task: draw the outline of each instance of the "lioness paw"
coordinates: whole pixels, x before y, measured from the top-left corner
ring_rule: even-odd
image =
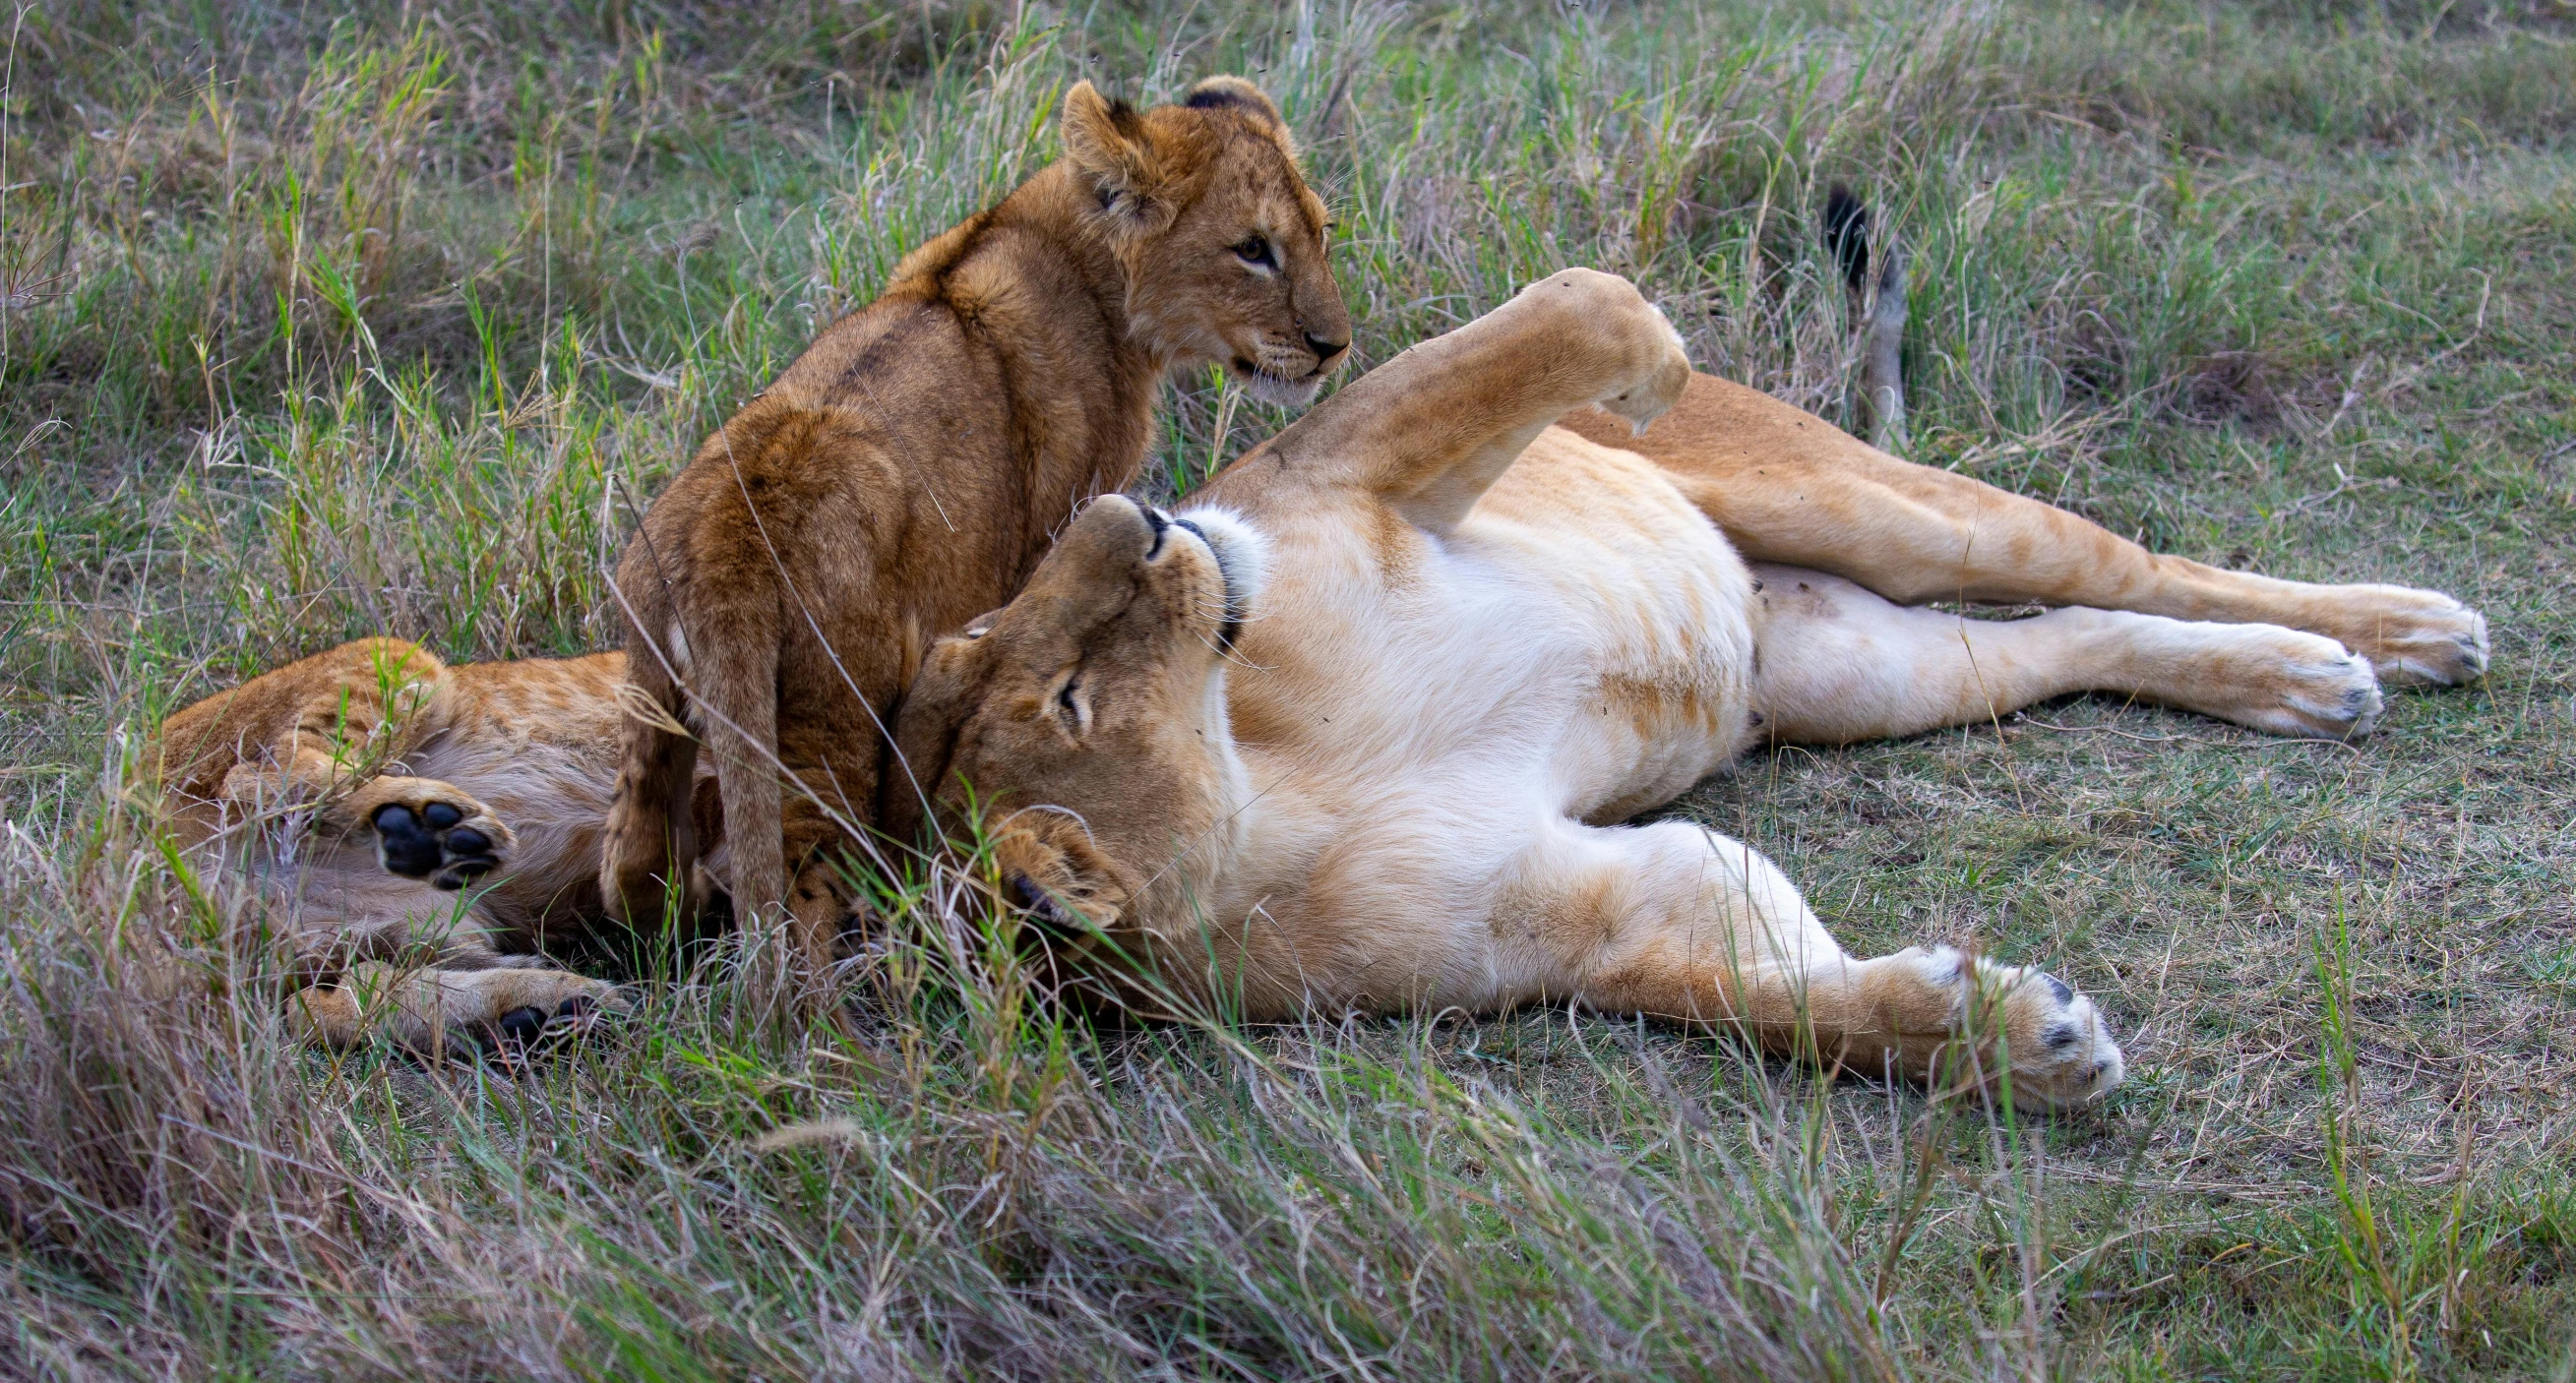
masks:
[[[1668,319],[1627,279],[1592,269],[1567,269],[1527,287],[1523,295],[1542,308],[1563,314],[1575,340],[1617,366],[1594,402],[1600,408],[1629,420],[1639,431],[1677,402],[1693,374],[1681,338]]]
[[[2016,1101],[2056,1110],[2080,1108],[2098,1102],[2125,1079],[2125,1058],[2092,1000],[2058,977],[2034,968],[2001,965],[1981,957],[1967,960],[1947,946],[1915,952],[1927,978],[1955,989],[1952,1030],[1975,1038],[1984,1049],[1999,1036]]]
[[[455,798],[429,797],[414,801],[393,801],[374,808],[369,819],[376,833],[379,862],[389,873],[427,880],[436,888],[453,891],[501,867],[503,851],[515,842],[507,827],[479,804],[460,794]]]
[[[2338,633],[2345,643],[2368,658],[2380,677],[2397,684],[2460,685],[2483,676],[2490,664],[2490,643],[2484,616],[2445,594],[2402,587],[2373,585],[2348,588],[2353,607],[2340,613]]]

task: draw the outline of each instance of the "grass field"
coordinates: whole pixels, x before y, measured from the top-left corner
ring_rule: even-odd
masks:
[[[0,14],[0,1064],[0,1376],[307,1377],[2576,1377],[2576,14],[2561,0],[1419,5],[844,3],[747,7],[599,0],[368,7],[351,19],[252,0],[56,1]],[[2100,1111],[2043,1120],[1763,1062],[1720,1040],[1559,1012],[1465,1021],[1111,1031],[1057,1018],[969,935],[928,925],[887,963],[863,1044],[760,1036],[719,965],[649,980],[640,1018],[522,1076],[300,1050],[277,1030],[282,975],[242,898],[160,848],[136,751],[161,713],[276,662],[382,629],[466,659],[582,651],[603,641],[603,573],[642,503],[704,434],[914,245],[1052,158],[1052,103],[1077,74],[1152,99],[1215,70],[1243,70],[1281,97],[1340,222],[1336,254],[1365,366],[1569,263],[1637,277],[1710,368],[1840,419],[1858,350],[1815,232],[1828,181],[1862,187],[1911,249],[1911,456],[2063,503],[2163,550],[2300,579],[2395,581],[2452,591],[2492,620],[2496,671],[2472,690],[2393,694],[2383,733],[2355,747],[2289,741],[2096,698],[1911,742],[1756,758],[1676,806],[1771,852],[1857,951],[1946,939],[2052,967],[2098,997],[2131,1055],[2130,1082]],[[1173,392],[1150,485],[1185,490],[1286,417],[1201,379]]]

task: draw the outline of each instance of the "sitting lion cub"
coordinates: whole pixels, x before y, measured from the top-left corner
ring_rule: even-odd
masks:
[[[902,757],[947,814],[971,792],[1006,826],[997,847],[1011,889],[1081,961],[1147,960],[1162,979],[1258,1020],[1326,1010],[1470,1010],[1568,1002],[1738,1030],[1775,1050],[1922,1078],[1968,1022],[1989,1039],[1981,1060],[2025,1099],[2064,1108],[2096,1101],[2123,1079],[2122,1053],[2092,1002],[2055,977],[1935,948],[1864,960],[1846,955],[1776,866],[1745,844],[1684,820],[1625,826],[1767,738],[1845,741],[1976,721],[2070,689],[2107,688],[2297,734],[2357,730],[2379,705],[2371,665],[2328,638],[2280,627],[2073,608],[2008,623],[1908,609],[1812,569],[1748,565],[1664,465],[1550,425],[1591,403],[1640,427],[1679,399],[1693,375],[1669,323],[1622,278],[1571,269],[1365,376],[1233,466],[1175,517],[1111,496],[1087,508],[1015,601],[932,649],[898,722]]]
[[[1327,264],[1325,207],[1302,179],[1289,130],[1267,96],[1238,78],[1201,81],[1181,103],[1136,112],[1079,82],[1065,94],[1062,157],[1000,202],[907,256],[879,300],[841,320],[728,422],[653,504],[618,571],[632,685],[664,714],[630,721],[598,879],[612,914],[662,909],[668,883],[691,879],[690,794],[699,743],[711,750],[732,855],[724,880],[740,917],[766,921],[787,904],[793,951],[809,980],[828,968],[848,905],[837,856],[867,841],[887,745],[884,725],[929,639],[1010,598],[1076,506],[1131,481],[1145,456],[1164,375],[1189,365],[1220,364],[1266,399],[1304,403],[1348,352],[1351,325]]]

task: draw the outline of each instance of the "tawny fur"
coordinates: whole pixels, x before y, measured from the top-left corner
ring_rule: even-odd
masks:
[[[2393,679],[2461,682],[2485,668],[2485,622],[2447,596],[2397,586],[2305,586],[2151,554],[2075,516],[1957,475],[1896,461],[1812,416],[1727,381],[1698,374],[1647,434],[1590,408],[1571,411],[1470,504],[1484,517],[1613,558],[1678,512],[1666,489],[1722,529],[1766,581],[1753,607],[1765,619],[1758,736],[1834,743],[1973,720],[2071,690],[2109,688],[2288,733],[2345,734],[2368,729],[2379,695],[2352,648]],[[326,1038],[348,1041],[377,1021],[407,1041],[479,1031],[524,1004],[499,967],[543,966],[533,948],[601,917],[593,873],[619,757],[621,655],[450,667],[400,640],[364,640],[280,669],[174,714],[160,736],[174,826],[193,853],[246,866],[264,880],[317,979],[375,959],[414,957],[427,967],[305,1008]],[[371,821],[380,807],[440,802],[499,843],[499,866],[457,893],[384,869]],[[1412,399],[1388,377],[1315,419],[1316,430],[1376,399],[1387,410],[1375,434],[1392,457],[1440,454],[1498,383],[1471,377]],[[1605,726],[1703,725],[1714,711],[1700,680],[1652,661],[1601,673],[1582,706]],[[1027,872],[1045,890],[1089,908],[1119,894],[1115,867],[1069,819],[1037,814]],[[1440,554],[1398,506],[1379,502],[1333,518],[1367,540],[1366,560],[1351,558],[1353,591],[1428,565]],[[1661,738],[1655,758],[1583,818],[1605,824],[1664,799],[1734,750]],[[1248,745],[1290,742],[1302,722],[1353,721],[1326,689],[1289,695],[1291,670],[1230,713]],[[664,766],[675,831],[718,822],[707,768],[676,754]],[[1961,620],[1902,604],[1945,597],[2082,606],[2008,624]],[[1213,494],[1230,496],[1289,455],[1300,429],[1239,463]],[[544,968],[559,1004],[609,992],[598,982]],[[1603,545],[1559,510],[1619,516]],[[1310,628],[1339,629],[1346,617],[1324,601],[1307,613]],[[1388,654],[1399,677],[1425,655],[1407,642]],[[946,780],[945,751],[916,767],[927,782]],[[1515,628],[1492,631],[1495,649],[1520,649]],[[1437,812],[1421,817],[1421,839],[1440,839]],[[720,851],[699,860],[720,880],[728,863]],[[362,1014],[360,994],[394,998]]]
[[[695,850],[684,810],[697,741],[713,756],[733,859],[728,884],[739,916],[762,918],[786,903],[794,951],[811,974],[827,962],[848,906],[831,847],[862,845],[881,790],[906,791],[899,767],[888,768],[884,721],[931,638],[1007,601],[1081,502],[1131,481],[1149,447],[1158,389],[1171,369],[1218,362],[1266,397],[1303,400],[1345,356],[1350,325],[1326,265],[1324,209],[1299,174],[1290,137],[1269,100],[1240,79],[1211,78],[1180,104],[1133,113],[1080,82],[1065,95],[1064,156],[1003,200],[906,257],[879,300],[835,324],[715,435],[653,505],[619,570],[633,684],[697,737],[630,720],[598,883],[613,913],[658,909]]]
[[[315,983],[289,1010],[300,1026],[339,1046],[377,1030],[425,1052],[487,1041],[503,1016],[534,1007],[546,1018],[615,1006],[614,986],[556,968],[539,950],[597,923],[601,913],[592,877],[613,778],[623,655],[447,666],[424,648],[382,637],[354,642],[273,671],[185,708],[165,721],[155,743],[177,843],[200,861],[241,871],[262,891],[270,925],[280,928],[301,972]],[[386,810],[408,811],[425,854],[414,875],[398,874],[376,822]],[[449,846],[475,832],[486,847],[461,854]],[[444,829],[426,825],[434,807],[455,814]],[[345,984],[355,966],[371,978],[364,986]]]
[[[1171,520],[1113,496],[1085,511],[1018,599],[978,631],[936,645],[903,709],[901,744],[954,810],[970,794],[993,813],[1012,891],[1062,931],[1080,913],[1075,962],[1110,974],[1131,1002],[1215,1002],[1252,1019],[1324,1010],[1471,1009],[1565,1002],[1736,1029],[1769,1048],[1921,1079],[1972,1028],[1972,1068],[2050,1106],[2090,1103],[2122,1079],[2122,1055],[2092,1002],[2050,976],[1937,949],[1862,961],[1845,954],[1778,868],[1749,846],[1681,820],[1624,826],[1769,736],[1849,740],[1983,719],[2060,691],[2104,686],[2292,733],[2357,733],[2379,705],[2370,665],[2328,638],[2279,626],[2076,609],[2002,625],[1904,608],[1819,570],[1746,564],[1717,525],[1714,474],[1747,474],[1762,556],[1913,552],[1933,563],[1948,532],[1937,499],[1966,495],[1979,535],[2022,563],[1969,593],[2013,600],[2062,589],[2060,571],[2120,561],[2120,545],[2068,516],[1885,459],[1814,419],[1690,372],[1672,328],[1622,279],[1567,270],[1464,329],[1406,351],[1237,463]],[[2352,616],[2411,648],[2426,619],[2467,639],[2475,617],[2424,593],[2217,584],[2255,598],[2302,590],[2320,619]]]

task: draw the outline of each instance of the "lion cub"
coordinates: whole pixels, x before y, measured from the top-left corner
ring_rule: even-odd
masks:
[[[307,987],[288,1007],[292,1023],[343,1047],[374,1029],[421,1053],[474,1051],[618,1005],[613,985],[559,969],[536,949],[593,925],[600,911],[590,880],[612,780],[622,654],[447,666],[427,650],[394,638],[359,640],[271,671],[172,714],[157,734],[156,753],[176,844],[201,862],[237,868],[266,896],[266,919],[279,930]]]
[[[1272,101],[1240,78],[1202,81],[1180,104],[1137,112],[1080,83],[1065,94],[1061,157],[1004,199],[906,257],[880,299],[837,323],[714,435],[650,509],[618,572],[632,684],[669,716],[629,720],[598,882],[614,915],[656,914],[695,854],[688,803],[699,738],[712,747],[731,859],[729,894],[746,921],[785,903],[794,953],[810,977],[829,962],[846,908],[828,846],[864,843],[881,792],[915,791],[887,754],[886,722],[929,641],[1013,596],[1062,524],[1087,498],[1128,484],[1148,451],[1159,385],[1170,370],[1217,362],[1271,401],[1304,402],[1346,355],[1351,326],[1326,262],[1325,208],[1303,180],[1290,134]]]

